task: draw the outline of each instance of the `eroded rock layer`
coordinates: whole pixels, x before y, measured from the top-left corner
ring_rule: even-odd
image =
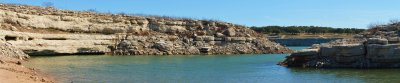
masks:
[[[310,48],[293,53],[289,56],[283,61],[278,64],[290,67],[304,67],[327,68],[400,68],[400,30],[400,22],[395,22],[385,25],[378,25],[361,34],[356,35],[354,39],[343,39],[323,44],[319,45],[314,45]]]
[[[0,39],[0,56],[5,57],[11,57],[21,59],[25,59],[30,57],[24,53],[24,52],[19,49],[16,48],[10,44],[11,43],[5,42],[6,41]]]
[[[121,14],[103,14],[94,12],[82,11],[59,10],[54,8],[45,8],[33,6],[0,4],[0,33],[0,38],[6,41],[16,47],[31,55],[48,55],[71,54],[103,54],[108,53],[120,55],[168,55],[209,54],[223,54],[276,53],[288,53],[292,50],[270,41],[247,27],[224,22],[204,20],[197,20],[176,18],[164,17],[154,17],[132,16]]]

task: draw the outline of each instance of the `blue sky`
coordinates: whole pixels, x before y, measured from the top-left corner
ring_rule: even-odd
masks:
[[[399,6],[400,0],[117,0],[113,1],[107,0],[0,0],[1,3],[13,3],[34,5],[41,6],[43,2],[54,2],[55,7],[63,9],[82,10],[94,9],[101,12],[109,12],[118,13],[120,12],[142,14],[159,15],[196,18],[199,19],[214,19],[250,26],[282,25],[282,26],[301,25],[327,26],[334,27],[348,27],[365,28],[372,23],[383,23],[393,19],[397,19],[400,18],[400,10],[399,12],[400,4]]]

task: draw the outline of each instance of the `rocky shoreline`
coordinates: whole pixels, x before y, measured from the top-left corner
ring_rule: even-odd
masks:
[[[37,69],[32,68],[28,68],[24,66],[23,67],[23,63],[29,63],[26,61],[22,60],[8,57],[0,56],[0,74],[1,72],[0,78],[1,82],[8,83],[53,83],[56,81],[49,75],[44,73]]]
[[[400,39],[399,34],[400,26],[400,22],[395,22],[385,25],[380,25],[373,27],[367,31],[354,37],[354,39],[343,39],[327,43],[314,45],[311,48],[292,53],[291,55],[287,56],[285,60],[279,63],[279,65],[290,67],[301,67],[324,68],[400,68]]]
[[[26,61],[26,59],[30,57],[21,51],[22,50],[17,49],[10,44],[1,40],[0,41],[0,74],[1,72],[0,78],[1,82],[8,83],[54,83],[54,79],[50,76],[36,69],[24,67],[23,64],[28,62]]]
[[[290,53],[292,50],[269,40],[262,35],[252,30],[245,26],[228,23],[224,22],[208,20],[182,19],[182,18],[134,16],[123,14],[110,14],[98,13],[90,11],[78,11],[62,10],[49,7],[43,7],[22,5],[6,4],[0,4],[0,46],[0,73],[4,74],[0,76],[0,81],[5,82],[37,83],[54,83],[53,79],[35,69],[27,68],[22,66],[30,56],[78,55],[97,54],[124,55],[196,55],[200,54],[204,55],[221,54],[260,54],[283,53]]]

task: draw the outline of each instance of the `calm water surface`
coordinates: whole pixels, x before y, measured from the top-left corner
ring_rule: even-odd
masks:
[[[373,83],[378,82],[400,82],[400,69],[374,69],[370,70],[348,69],[316,69],[294,68],[287,68],[276,65],[276,63],[284,59],[287,54],[262,54],[260,55],[256,55],[204,56],[195,55],[191,56],[67,56],[45,57],[35,57],[31,59],[28,66],[36,68],[58,77],[60,81],[68,83],[72,82],[77,83],[322,83],[360,83],[369,82]],[[306,47],[296,47],[292,49],[302,49]]]

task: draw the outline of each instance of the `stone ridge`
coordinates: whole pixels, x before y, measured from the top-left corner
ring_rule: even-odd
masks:
[[[327,43],[313,45],[311,48],[292,53],[292,54],[283,61],[278,64],[290,67],[303,67],[326,68],[399,68],[400,66],[400,22],[393,22],[388,24],[382,25],[377,25],[360,34],[356,35],[353,39],[342,39]]]
[[[80,11],[60,10],[53,8],[46,8],[34,6],[4,4],[0,4],[0,10],[4,10],[7,15],[7,11],[15,12],[19,14],[14,15],[21,20],[14,19],[9,21],[17,21],[19,22],[24,19],[27,21],[35,21],[40,20],[43,22],[37,23],[31,22],[25,23],[27,22],[18,23],[18,24],[35,28],[51,28],[60,30],[64,31],[75,32],[100,33],[106,33],[111,34],[116,33],[120,33],[125,31],[135,33],[145,32],[150,29],[158,32],[175,34],[180,32],[201,30],[208,29],[213,29],[217,32],[221,32],[223,29],[230,28],[234,28],[236,29],[243,28],[242,32],[248,32],[247,34],[260,36],[262,35],[258,35],[253,31],[244,26],[223,22],[205,20],[177,19],[165,17],[151,17],[135,16],[131,16],[119,14],[107,14],[92,12],[84,11]],[[246,36],[246,34],[239,33],[231,36]],[[205,35],[215,35],[211,32],[205,32]],[[56,24],[50,24],[54,22]]]
[[[270,41],[260,34],[248,28],[248,27],[224,22],[203,20],[177,19],[165,17],[154,17],[132,16],[117,14],[106,14],[83,11],[79,11],[61,10],[53,8],[46,8],[34,6],[4,4],[0,4],[0,33],[0,38],[31,55],[49,55],[72,54],[102,54],[109,53],[119,55],[170,55],[209,54],[249,54],[272,53],[288,53],[292,50]]]
[[[374,38],[370,38],[362,43],[348,44],[322,46],[316,47],[313,49],[307,49],[293,53],[289,56],[288,56],[286,60],[279,64],[290,67],[305,67],[328,68],[396,68],[400,67],[400,58],[399,51],[400,44],[388,43],[388,40],[384,39]]]

